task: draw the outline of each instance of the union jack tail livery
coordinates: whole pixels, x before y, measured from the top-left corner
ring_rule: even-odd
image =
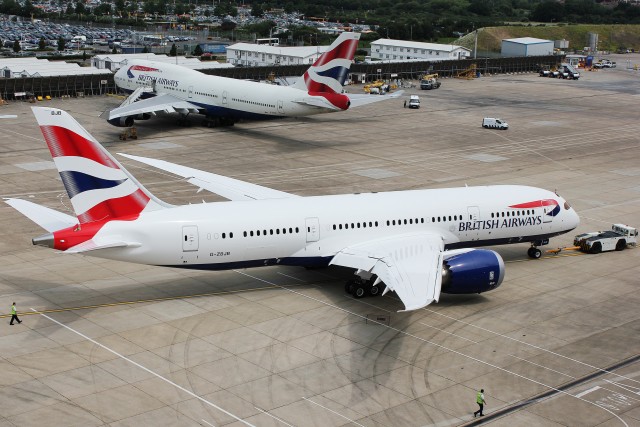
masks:
[[[17,199],[9,199],[5,201],[50,233],[33,239],[34,244],[66,251],[68,253],[79,253],[104,249],[135,247],[137,243],[112,237],[101,237],[99,232],[115,222],[133,222],[144,212],[160,210],[171,206],[154,197],[77,122],[67,112],[53,108],[33,107],[33,111],[72,204],[75,217],[57,211],[28,201]]]
[[[307,90],[310,93],[325,93],[340,94],[347,77],[350,67],[355,55],[360,34],[351,32],[344,32],[331,44],[327,51],[320,56],[316,61],[293,86],[299,89]]]
[[[34,107],[32,109],[69,197],[80,225],[104,222],[115,219],[134,219],[144,210],[156,210],[162,207],[162,202],[153,199],[152,195],[132,176],[71,116],[61,109]]]

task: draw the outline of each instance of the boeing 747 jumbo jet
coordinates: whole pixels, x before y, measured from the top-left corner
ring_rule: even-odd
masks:
[[[232,201],[178,206],[170,205],[156,198],[64,110],[34,106],[34,112],[75,212],[72,216],[21,199],[9,199],[5,201],[46,230],[47,234],[33,239],[34,244],[70,253],[151,265],[208,270],[218,270],[275,265],[308,266],[339,265],[356,269],[356,279],[347,283],[347,290],[357,297],[379,294],[382,289],[395,291],[408,311],[418,309],[438,300],[441,292],[457,294],[480,293],[494,289],[502,283],[505,271],[503,260],[497,252],[473,247],[491,245],[530,242],[529,256],[539,258],[541,253],[537,247],[552,237],[573,230],[579,223],[578,215],[563,198],[552,192],[534,187],[505,185],[303,197],[163,161],[128,155],[124,156],[187,178],[192,185],[216,193]]]
[[[131,94],[120,106],[101,115],[112,125],[123,127],[133,126],[134,120],[146,120],[158,112],[179,113],[185,117],[191,113],[205,114],[212,125],[231,125],[239,119],[269,119],[287,117],[298,117],[346,110],[350,107],[361,105],[399,96],[401,92],[389,96],[349,95],[341,93],[355,54],[360,33],[345,32],[340,35],[328,49],[292,86],[281,86],[208,75],[181,66],[142,60],[136,60],[121,68],[114,76],[115,82],[118,87]]]

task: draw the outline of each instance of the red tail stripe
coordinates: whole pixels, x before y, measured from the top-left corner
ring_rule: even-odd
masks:
[[[351,40],[346,40],[341,43],[333,49],[324,53],[319,58],[313,65],[316,66],[321,66],[336,58],[343,58],[351,60],[354,57],[358,42],[358,40],[350,39]]]
[[[318,82],[313,80],[308,74],[308,72],[305,72],[304,77],[305,83],[308,89],[308,94],[317,93],[329,93],[333,94],[338,93],[330,87],[323,83]]]
[[[142,210],[146,207],[150,198],[139,189],[127,196],[109,199],[98,204],[84,213],[78,216],[78,220],[82,224],[98,222],[104,222],[115,219],[124,220],[133,220],[137,218]]]
[[[58,126],[44,125],[40,127],[51,154],[53,158],[67,156],[85,157],[111,168],[120,169],[109,157],[107,157],[95,143],[66,128]]]

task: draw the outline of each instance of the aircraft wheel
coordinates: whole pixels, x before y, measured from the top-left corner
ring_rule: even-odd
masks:
[[[358,299],[363,298],[366,294],[366,289],[361,285],[359,285],[355,287],[353,291],[353,296]]]
[[[369,295],[372,296],[376,296],[380,294],[380,287],[377,285],[372,285],[369,289]]]
[[[533,259],[537,259],[541,258],[542,254],[542,251],[536,247],[531,247],[527,252],[528,256]]]
[[[353,294],[354,286],[352,282],[350,281],[345,283],[345,292],[348,294]]]
[[[602,246],[600,242],[595,242],[592,246],[590,252],[590,253],[595,254],[601,253],[602,251]]]
[[[622,239],[617,242],[615,250],[617,251],[621,251],[625,249],[627,245],[625,239]]]

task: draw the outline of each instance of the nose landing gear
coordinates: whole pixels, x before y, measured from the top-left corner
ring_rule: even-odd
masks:
[[[538,259],[541,258],[542,254],[542,252],[538,247],[534,246],[533,246],[528,249],[527,254],[530,258],[534,259]]]

